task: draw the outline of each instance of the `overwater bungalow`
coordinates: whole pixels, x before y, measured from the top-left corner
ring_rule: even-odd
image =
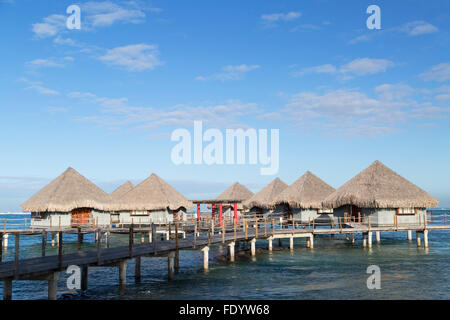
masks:
[[[82,224],[92,224],[92,222],[102,224],[109,224],[110,216],[106,208],[110,200],[110,196],[71,167],[66,170],[66,171],[34,195],[21,206],[24,212],[31,212],[31,227],[65,227],[74,226]]]
[[[120,186],[111,193],[110,192],[110,197],[112,202],[117,201],[123,196],[134,188],[134,184],[129,181],[126,181],[125,183]],[[119,221],[119,212],[111,211],[111,222],[114,223],[118,223]]]
[[[242,202],[248,199],[254,195],[252,192],[238,182],[237,182],[228,188],[217,197],[213,200],[222,201],[224,201],[223,208],[223,216],[228,218],[234,216],[234,206],[233,202],[237,200],[237,216],[241,215],[244,208]],[[211,208],[211,205],[208,205],[208,208]]]
[[[243,203],[245,209],[249,210],[248,214],[252,216],[255,214],[262,216],[265,218],[271,219],[273,217],[279,217],[283,212],[280,206],[275,206],[273,202],[280,193],[288,187],[288,185],[278,178],[277,178],[267,185],[261,190]]]
[[[368,223],[370,216],[370,224],[375,226],[390,225],[397,223],[399,225],[418,224],[426,212],[426,207],[434,207],[438,205],[438,200],[420,188],[399,175],[387,167],[379,161],[375,161],[374,163],[350,180],[327,197],[323,202],[324,207],[334,208],[334,215],[337,217],[349,216],[358,221],[360,216],[364,223]]]
[[[296,221],[304,223],[318,219],[329,220],[334,216],[331,209],[323,208],[322,201],[335,190],[335,189],[313,174],[309,171],[308,171],[292,184],[285,189],[277,196],[273,202],[273,205],[277,206],[277,210],[285,213],[284,216],[290,219],[292,218]]]
[[[186,198],[179,192],[156,174],[152,175],[118,199],[112,200],[109,209],[114,212],[119,212],[118,218],[121,224],[133,224],[164,223],[176,220],[180,221],[185,219],[186,210],[193,209],[193,203]]]

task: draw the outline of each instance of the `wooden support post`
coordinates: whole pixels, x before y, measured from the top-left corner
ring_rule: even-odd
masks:
[[[157,244],[156,229],[156,225],[152,223],[152,235],[151,235],[153,243],[153,247],[154,255],[158,254],[157,253]]]
[[[381,242],[381,233],[382,232],[378,231],[376,233],[376,242],[379,243]]]
[[[0,263],[2,262],[3,248],[3,233],[0,233]]]
[[[272,220],[272,235],[273,237],[275,230],[275,226],[273,218]]]
[[[137,284],[141,282],[141,257],[139,256],[137,257],[135,257],[135,283]]]
[[[62,266],[63,250],[63,235],[62,231],[59,231],[57,235],[58,235],[58,269],[61,270],[62,270]]]
[[[15,264],[14,271],[14,279],[18,279],[19,273],[19,255],[20,245],[19,247],[20,239],[20,234],[18,233],[16,234],[15,235],[15,251],[14,266]]]
[[[267,218],[265,218],[264,221],[264,236],[267,237]]]
[[[235,242],[233,241],[234,242],[230,242],[228,245],[229,258],[231,262],[234,262],[235,260]]]
[[[206,246],[202,249],[203,253],[203,264],[204,270],[208,270],[209,266],[209,246]]]
[[[59,276],[59,272],[53,272],[48,280],[48,300],[57,300],[57,283]]]
[[[272,252],[273,248],[273,242],[272,244],[273,240],[273,237],[269,237],[268,240],[268,248],[269,252]]]
[[[3,284],[4,282],[3,289],[3,300],[11,300],[12,298],[12,279],[10,278],[6,279],[4,279]]]
[[[233,231],[234,229],[234,241],[236,241],[236,222],[233,223],[233,229],[234,227]]]
[[[102,234],[100,229],[99,228],[96,232],[97,238],[97,265],[100,265],[101,263],[101,240]]]
[[[367,245],[367,233],[362,233],[363,237],[363,247],[364,249]]]
[[[55,234],[56,233],[52,232],[51,237],[51,244],[53,248],[55,245]]]
[[[310,237],[307,238],[306,247],[309,248],[310,248]]]
[[[81,289],[82,291],[86,291],[88,288],[88,267],[87,265],[83,265],[81,269]]]
[[[277,239],[279,240],[279,246],[281,249],[282,245],[282,239],[281,238]]]
[[[292,236],[289,238],[290,242],[290,250],[293,250],[294,248],[294,237]]]
[[[226,232],[225,228],[225,224],[223,224],[221,225],[222,229],[222,244],[226,243],[225,242],[225,234]]]
[[[177,273],[179,270],[179,252],[177,249],[174,254],[174,269]]]
[[[105,238],[106,248],[109,248],[110,246],[110,237],[111,235],[109,230],[105,232]]]
[[[310,247],[311,249],[314,248],[314,234],[311,234],[310,237]]]
[[[197,222],[194,227],[194,237],[193,246],[194,250],[196,248],[197,234],[198,231]]]
[[[119,291],[120,293],[124,293],[126,289],[126,279],[127,261],[125,260],[123,260],[119,262]]]
[[[4,233],[2,238],[3,240],[3,247],[6,251],[8,247],[8,241],[9,235],[6,233]]]
[[[420,233],[421,232],[417,231],[416,232],[417,246],[419,247],[421,246],[421,242]]]
[[[368,248],[372,248],[372,239],[373,237],[372,232],[368,232],[367,235],[368,233]]]
[[[408,230],[407,233],[407,238],[410,242],[412,239],[412,230]]]
[[[168,255],[168,280],[173,280],[174,278],[173,261],[173,252],[170,252]]]
[[[251,245],[251,255],[254,256],[256,255],[256,250],[255,246],[256,242],[256,239],[253,239],[250,241]]]
[[[130,227],[129,230],[129,257],[132,258],[133,254],[134,235],[134,232],[133,227]]]
[[[424,248],[428,248],[428,231],[426,228],[423,232],[424,244]]]

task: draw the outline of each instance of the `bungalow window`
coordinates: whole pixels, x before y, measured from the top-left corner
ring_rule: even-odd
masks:
[[[397,208],[397,215],[412,215],[417,214],[417,208]]]
[[[150,211],[148,210],[130,210],[130,216],[146,216],[150,215]]]
[[[32,218],[40,219],[44,218],[44,214],[41,212],[32,212],[31,215]]]

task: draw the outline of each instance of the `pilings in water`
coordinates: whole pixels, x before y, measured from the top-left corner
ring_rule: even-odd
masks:
[[[204,270],[208,270],[209,266],[209,246],[206,246],[202,249],[201,249],[203,252],[203,266]]]
[[[141,257],[139,256],[137,257],[135,257],[135,283],[137,284],[141,282]]]
[[[378,231],[376,233],[376,242],[379,243],[381,242],[381,233],[382,232]]]
[[[125,292],[126,288],[126,276],[127,264],[127,260],[123,260],[119,262],[119,292],[121,293]]]
[[[86,265],[81,267],[81,289],[82,291],[86,291],[88,288],[88,266]]]
[[[174,253],[172,252],[171,251],[168,255],[168,280],[173,280],[174,278],[174,266],[173,262],[174,258]]]
[[[428,248],[428,230],[425,229],[423,232],[424,242],[424,247],[427,248]]]
[[[407,238],[410,242],[412,239],[412,230],[408,230],[407,233]]]
[[[233,241],[228,244],[228,248],[229,258],[231,262],[234,262],[235,260],[235,242]]]
[[[54,272],[49,276],[48,283],[48,300],[56,300],[57,298],[57,282],[59,278],[59,272]]]
[[[3,300],[11,300],[12,298],[12,279],[5,279],[3,282]]]
[[[373,234],[372,232],[368,232],[367,234],[368,238],[368,248],[372,248],[372,244]]]
[[[6,249],[8,248],[8,240],[9,236],[6,232],[3,236],[3,248]]]
[[[273,248],[273,237],[269,237],[268,240],[268,248],[269,252],[272,252]]]
[[[419,247],[421,246],[421,242],[420,233],[421,232],[417,231],[416,232],[417,246]]]

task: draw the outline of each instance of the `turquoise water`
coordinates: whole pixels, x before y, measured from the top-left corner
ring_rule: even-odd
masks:
[[[450,299],[450,231],[430,231],[429,236],[429,248],[417,247],[414,234],[414,240],[408,242],[406,232],[381,233],[381,244],[375,243],[372,249],[362,249],[360,234],[356,237],[356,241],[353,245],[342,236],[316,236],[314,249],[306,249],[304,239],[296,239],[294,251],[287,249],[288,241],[283,243],[284,249],[270,253],[265,250],[268,242],[261,240],[257,241],[258,254],[254,259],[247,254],[238,256],[238,261],[234,263],[224,262],[221,256],[226,253],[225,247],[212,247],[210,253],[210,269],[205,272],[202,268],[202,253],[198,251],[180,251],[180,270],[173,281],[167,281],[167,258],[142,258],[142,284],[134,285],[134,262],[129,261],[127,273],[127,291],[123,294],[118,294],[118,268],[89,268],[89,290],[85,293],[71,291],[66,288],[67,275],[61,271],[59,283],[59,298],[64,299]],[[16,281],[13,287],[13,299],[45,299],[47,292],[47,282]],[[381,290],[368,290],[366,283],[368,276],[366,270],[369,265],[378,265],[381,271]],[[40,236],[21,239],[21,247],[28,254],[40,255]],[[65,250],[76,250],[76,245],[66,243],[77,239],[68,237],[65,241]],[[125,238],[115,238],[114,244],[127,243]],[[13,253],[12,246],[4,258],[11,259]],[[90,236],[85,247],[95,247]],[[13,237],[10,237],[10,246],[14,243]],[[443,216],[435,215],[436,220]],[[274,248],[279,244],[275,241]]]

